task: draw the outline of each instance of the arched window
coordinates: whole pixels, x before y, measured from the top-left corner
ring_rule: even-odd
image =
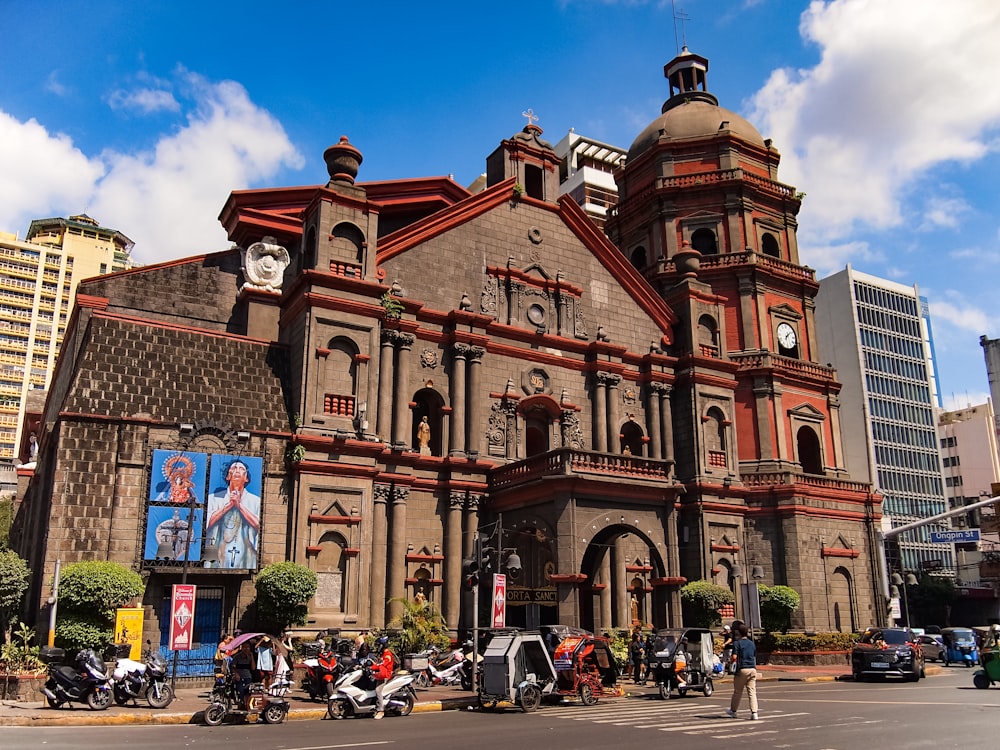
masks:
[[[334,227],[331,233],[331,257],[330,270],[340,275],[360,278],[364,264],[365,246],[365,239],[361,230],[354,224],[343,222]]]
[[[647,263],[646,251],[643,246],[638,246],[633,251],[630,257],[631,264],[637,269],[641,271],[646,267]]]
[[[315,570],[320,581],[320,585],[316,595],[316,604],[317,608],[343,610],[343,600],[344,582],[346,578],[347,556],[345,552],[347,543],[343,536],[336,532],[326,532],[319,538],[319,550],[315,562]]]
[[[801,426],[796,433],[798,457],[804,473],[813,474],[823,474],[822,458],[818,436],[811,426]]]
[[[775,236],[770,233],[766,232],[762,235],[761,242],[761,246],[763,254],[777,258],[780,257],[780,246]]]
[[[716,322],[714,318],[708,315],[702,315],[698,321],[698,352],[701,356],[712,357],[714,358],[719,356],[719,352],[718,331]]]
[[[691,246],[704,255],[718,254],[717,241],[715,233],[711,230],[706,228],[702,228],[696,230],[691,237]]]
[[[829,584],[829,595],[830,609],[832,621],[831,626],[835,632],[856,632],[859,626],[856,620],[856,615],[853,604],[852,579],[850,572],[841,566],[834,571]]]
[[[549,443],[549,431],[550,423],[547,413],[539,409],[535,409],[525,416],[525,453],[526,457],[537,455],[547,452],[550,448]]]
[[[622,425],[620,432],[620,449],[623,454],[627,453],[636,456],[643,456],[644,433],[642,429],[635,421],[630,419]]]
[[[412,449],[422,453],[425,442],[428,455],[442,456],[442,434],[443,420],[442,416],[443,400],[436,390],[430,387],[424,387],[413,396],[414,406],[412,410],[411,443]],[[426,417],[426,429],[420,427]]]
[[[323,373],[322,391],[324,395],[323,413],[330,415],[352,417],[356,416],[357,358],[358,350],[353,341],[344,337],[336,337],[328,343],[329,353],[326,358]]]
[[[710,407],[704,419],[704,436],[706,448],[706,461],[708,466],[716,468],[728,468],[727,453],[726,420],[722,410],[717,407]]]
[[[306,270],[315,268],[317,255],[317,238],[315,226],[310,226],[307,233],[302,252],[302,268]]]

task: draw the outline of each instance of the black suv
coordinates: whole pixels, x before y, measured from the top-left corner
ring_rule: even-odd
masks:
[[[885,628],[869,627],[852,649],[852,673],[855,681],[861,681],[872,676],[894,675],[915,682],[925,675],[924,657],[916,635],[908,628]]]

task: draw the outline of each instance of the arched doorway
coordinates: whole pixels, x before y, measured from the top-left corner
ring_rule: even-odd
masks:
[[[858,629],[853,604],[851,573],[842,567],[838,567],[834,572],[829,583],[829,596],[831,619],[831,627],[834,632],[854,632]]]
[[[644,625],[651,623],[655,627],[665,627],[668,623],[668,602],[666,589],[652,586],[653,581],[664,577],[665,568],[662,556],[652,541],[643,533],[630,525],[624,523],[611,526],[598,533],[588,545],[582,556],[580,572],[587,576],[589,588],[580,595],[580,626],[596,633],[631,630],[634,618]]]

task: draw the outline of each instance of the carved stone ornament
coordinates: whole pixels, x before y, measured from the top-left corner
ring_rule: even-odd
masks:
[[[243,252],[243,272],[247,282],[244,286],[272,291],[281,291],[284,273],[290,262],[290,258],[286,248],[277,244],[275,237],[266,237],[261,241],[253,244]]]
[[[427,368],[436,368],[438,361],[438,356],[437,352],[430,348],[426,348],[421,351],[420,359],[421,366]]]

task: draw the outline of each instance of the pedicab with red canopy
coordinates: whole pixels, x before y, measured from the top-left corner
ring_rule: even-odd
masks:
[[[576,696],[585,705],[595,705],[601,696],[621,696],[624,690],[618,681],[619,672],[607,638],[595,636],[589,635],[572,635],[565,638],[557,646],[553,660],[556,671],[556,693],[563,696]]]

